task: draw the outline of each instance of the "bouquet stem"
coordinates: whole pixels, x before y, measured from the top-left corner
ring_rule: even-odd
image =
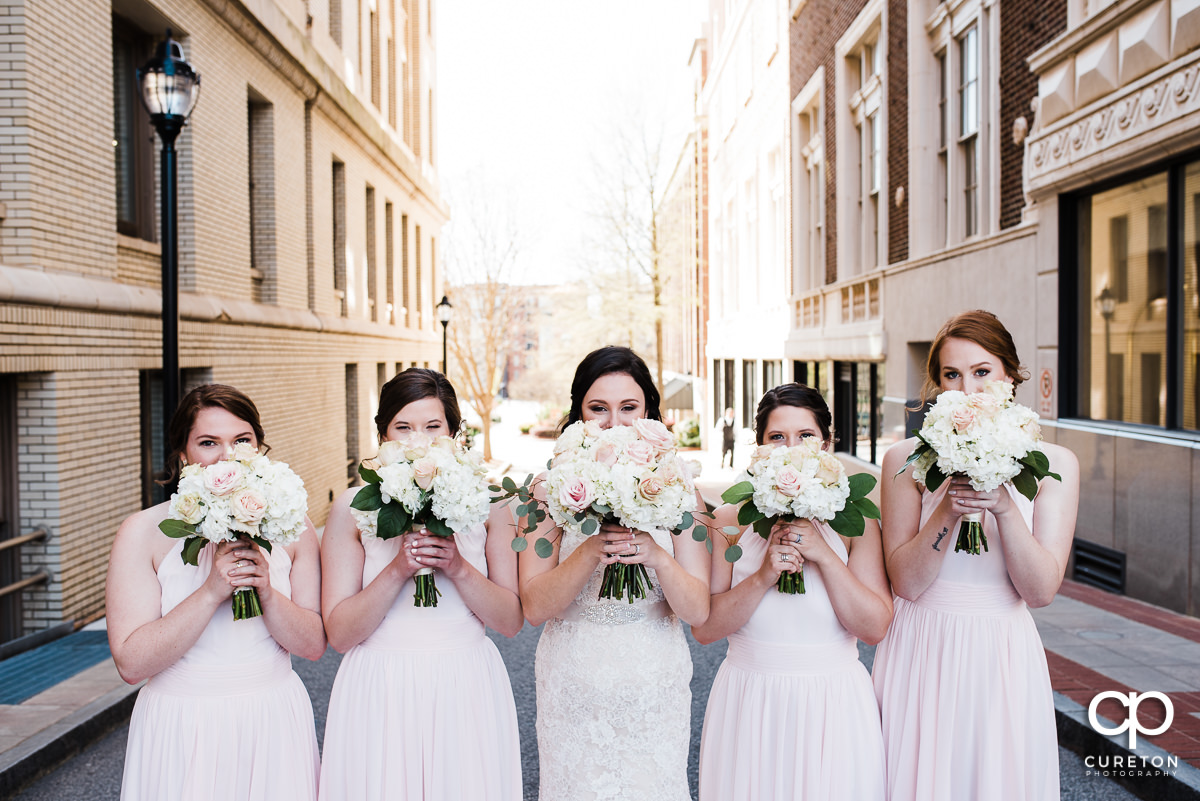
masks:
[[[988,552],[987,539],[982,527],[982,514],[974,513],[962,516],[962,520],[959,530],[954,552],[965,551],[973,555],[980,555],[982,546],[982,552]]]
[[[437,598],[441,593],[436,586],[433,568],[422,568],[415,576],[414,606],[421,607],[434,607],[438,605]]]
[[[238,589],[233,593],[232,600],[233,615],[235,620],[244,620],[263,615],[259,595],[254,587],[243,587]]]
[[[617,599],[626,598],[631,605],[635,599],[645,599],[650,582],[648,574],[643,564],[631,564],[615,563],[607,566],[604,573],[599,598]]]
[[[801,566],[794,572],[786,571],[781,573],[777,582],[777,590],[782,593],[789,594],[805,594],[805,588],[803,574],[803,567]]]

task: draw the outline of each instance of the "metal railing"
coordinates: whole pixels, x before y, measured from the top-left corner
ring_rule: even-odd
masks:
[[[49,581],[49,574],[44,569],[33,575],[21,580],[0,587],[0,598],[22,590],[27,587]],[[0,541],[0,552],[17,547],[29,542],[45,539],[48,535],[48,530],[44,528],[38,528],[28,534]]]

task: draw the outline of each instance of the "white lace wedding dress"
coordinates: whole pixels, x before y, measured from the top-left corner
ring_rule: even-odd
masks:
[[[598,567],[575,601],[560,617],[547,621],[536,651],[537,727],[540,762],[540,798],[546,801],[689,801],[686,771],[689,743],[692,663],[680,621],[669,610],[653,570],[648,568],[652,586],[646,597],[631,604],[624,600],[598,599],[604,566]],[[586,537],[570,527],[563,532],[559,559],[565,559]],[[664,530],[651,532],[658,544],[673,554],[673,536]]]

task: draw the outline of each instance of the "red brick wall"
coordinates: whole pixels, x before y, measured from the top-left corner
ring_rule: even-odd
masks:
[[[1022,185],[1024,146],[1014,145],[1012,139],[1013,122],[1021,115],[1031,122],[1030,102],[1037,94],[1037,78],[1028,67],[1025,58],[1067,29],[1067,0],[1007,0],[1000,4],[1000,129],[999,133],[1000,161],[1000,228],[1007,228],[1019,224],[1024,201]]]
[[[896,187],[904,187],[908,193],[908,122],[907,17],[907,0],[889,0],[886,19],[887,31],[887,85],[888,89],[887,112],[887,152],[888,178],[884,201],[888,211],[888,264],[900,262],[908,258],[908,199],[898,209],[894,201]]]
[[[825,124],[824,143],[826,188],[825,193],[826,227],[826,282],[835,282],[837,273],[836,180],[836,120],[835,49],[836,43],[866,4],[866,0],[809,0],[789,28],[791,91],[792,98],[800,91],[820,66],[825,66],[824,107],[823,111]]]

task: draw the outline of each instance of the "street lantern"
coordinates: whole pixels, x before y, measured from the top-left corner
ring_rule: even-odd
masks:
[[[165,430],[179,402],[180,384],[178,335],[178,263],[176,217],[176,156],[174,143],[195,105],[199,93],[200,77],[185,59],[182,48],[167,28],[166,37],[156,50],[155,55],[136,72],[141,99],[163,144],[161,156],[161,209],[162,329],[163,359],[163,422]]]
[[[1115,312],[1116,300],[1117,300],[1115,295],[1106,284],[1102,288],[1095,299],[1095,303],[1097,311],[1106,321],[1110,320]]]
[[[452,305],[449,301],[445,294],[436,307],[437,317],[443,328],[443,350],[442,369],[443,375],[448,375],[447,346],[447,329],[452,317]]]

